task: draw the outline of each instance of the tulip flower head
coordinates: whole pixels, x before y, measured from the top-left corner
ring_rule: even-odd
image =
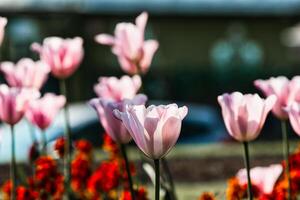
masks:
[[[266,80],[256,80],[254,83],[255,86],[262,91],[265,95],[266,96],[274,95],[278,98],[272,110],[275,116],[279,118],[280,119],[286,119],[288,118],[288,114],[286,112],[284,108],[294,101],[299,101],[300,99],[300,76],[295,76],[291,81],[285,77],[284,76],[281,76],[277,77],[271,77],[270,79]]]
[[[255,167],[250,170],[251,180],[252,184],[256,186],[259,190],[259,192],[266,195],[271,194],[277,181],[282,173],[283,169],[282,165],[280,164],[274,164],[267,167]],[[242,169],[238,171],[237,175],[236,175],[239,181],[240,185],[246,185],[247,183],[247,176],[246,169]]]
[[[4,73],[5,77],[6,80],[11,87],[17,87],[34,88],[38,90],[40,90],[43,85],[46,81],[47,80],[50,69],[48,65],[42,61],[38,61],[34,62],[34,61],[28,58],[24,58],[20,60],[15,64],[11,62],[2,62],[0,68],[0,70]]]
[[[243,142],[254,140],[259,134],[265,122],[267,115],[274,105],[276,101],[276,96],[272,95],[264,99],[260,98],[257,94],[248,94],[244,95],[239,92],[235,92],[231,94],[224,94],[218,97],[218,101],[222,109],[223,120],[224,120],[227,130],[232,137],[237,140]]]
[[[28,108],[26,112],[26,116],[29,121],[33,124],[37,126],[42,130],[44,130],[49,127],[57,114],[61,108],[65,105],[66,101],[65,97],[61,95],[57,95],[50,93],[46,93],[42,98],[34,100],[30,102],[29,103]]]
[[[99,83],[94,86],[94,90],[97,95],[102,98],[109,99],[117,101],[120,101],[124,99],[131,99],[135,96],[142,84],[140,76],[136,75],[131,78],[131,77],[124,75],[126,76],[123,76],[119,79],[115,77],[100,77],[99,79]]]
[[[40,94],[37,90],[33,89],[10,88],[7,85],[4,84],[0,85],[0,119],[6,123],[13,125],[20,121],[22,118],[27,108],[29,102],[34,99],[39,98]]]
[[[84,52],[83,47],[83,40],[79,37],[63,39],[58,37],[49,37],[44,39],[43,44],[41,45],[37,43],[33,43],[31,47],[32,49],[40,54],[40,59],[47,63],[51,69],[51,73],[56,77],[62,79],[66,78],[72,75],[76,70],[79,66],[82,60]]]
[[[285,109],[288,114],[289,118],[289,120],[294,131],[300,136],[300,104],[296,102],[291,103],[289,106],[288,105]]]
[[[130,23],[118,23],[115,29],[115,37],[107,34],[100,34],[95,37],[95,40],[100,44],[112,46],[112,51],[117,57],[123,71],[129,74],[146,73],[148,70],[152,61],[154,54],[158,48],[158,42],[155,40],[144,40],[144,34],[148,16],[147,12],[144,12],[136,18],[136,24]]]
[[[4,17],[0,17],[0,46],[2,44],[4,37],[5,31],[5,27],[7,23],[7,18]]]
[[[117,109],[121,111],[125,111],[126,106],[129,105],[143,105],[147,101],[147,97],[144,95],[140,94],[135,96],[132,100],[126,99],[120,101],[110,100],[112,99],[98,98],[92,99],[89,103],[96,111],[100,120],[101,123],[107,133],[114,141],[118,143],[125,144],[129,142],[132,138],[130,134],[126,128],[121,121],[116,118],[113,113],[114,110]]]
[[[128,105],[125,111],[115,110],[114,112],[115,116],[121,120],[131,135],[140,150],[144,152],[147,157],[154,159],[159,159],[166,155],[176,143],[180,133],[182,121],[187,114],[188,108],[185,106],[178,108],[177,104],[170,104],[168,105],[150,106],[146,108],[144,105],[138,105],[136,106]]]

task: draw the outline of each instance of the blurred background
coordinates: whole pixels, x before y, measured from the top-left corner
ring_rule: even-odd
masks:
[[[162,102],[176,102],[189,105],[191,111],[184,124],[179,146],[170,153],[171,163],[178,163],[171,166],[175,179],[181,183],[184,189],[187,182],[192,191],[186,195],[193,195],[195,189],[190,186],[192,182],[199,192],[211,187],[210,183],[217,187],[224,187],[224,180],[235,174],[236,170],[243,166],[240,148],[238,144],[226,145],[229,139],[224,128],[220,110],[216,100],[217,96],[225,92],[240,91],[244,93],[251,93],[258,92],[253,85],[253,81],[259,78],[264,79],[272,76],[285,75],[290,78],[300,73],[300,23],[300,0],[231,0],[69,0],[0,0],[0,15],[9,18],[4,42],[1,48],[1,61],[7,60],[16,61],[23,57],[39,58],[29,49],[31,42],[42,42],[43,38],[50,36],[70,37],[81,36],[84,40],[85,56],[82,64],[77,72],[68,80],[69,98],[73,103],[80,102],[84,103],[94,96],[93,87],[99,76],[119,76],[123,75],[116,58],[111,52],[109,47],[97,44],[94,40],[95,35],[101,33],[113,33],[116,23],[126,21],[134,22],[135,17],[143,11],[148,11],[149,18],[146,30],[146,38],[159,40],[160,46],[149,71],[143,78],[144,84],[144,91],[153,103]],[[268,164],[281,161],[280,126],[276,119],[270,115],[259,139],[250,149],[255,156],[253,164]],[[102,143],[99,134],[101,127],[95,121],[79,132],[89,131],[88,137],[98,144]],[[51,77],[42,91],[58,92],[58,81]],[[195,166],[194,170],[186,171],[186,164]],[[205,186],[198,187],[202,182],[206,182]],[[75,137],[82,137],[82,133]],[[0,80],[4,82],[2,75]]]

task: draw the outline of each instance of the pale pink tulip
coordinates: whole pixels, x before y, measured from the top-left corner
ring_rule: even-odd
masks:
[[[127,106],[126,111],[115,110],[114,112],[115,116],[121,120],[131,135],[133,139],[137,145],[148,157],[153,159],[157,159],[161,158],[167,154],[176,143],[180,133],[182,121],[187,114],[188,108],[185,106],[178,108],[177,104],[168,104],[170,105],[149,106],[147,109],[144,105],[132,106]]]
[[[107,34],[100,34],[95,37],[96,41],[101,44],[112,46],[112,51],[117,57],[123,71],[130,74],[145,73],[147,72],[149,68],[153,58],[154,54],[158,48],[159,44],[156,40],[144,40],[144,34],[148,16],[147,12],[144,12],[136,18],[136,24],[130,23],[118,23],[115,29],[115,37]]]
[[[288,107],[285,108],[286,112],[287,111],[289,118],[289,120],[294,131],[300,136],[300,104],[296,102],[291,103]]]
[[[66,78],[73,74],[80,64],[82,60],[84,52],[83,49],[83,42],[82,38],[78,37],[71,39],[70,38],[64,39],[57,37],[49,37],[45,38],[42,45],[35,43],[32,44],[32,49],[40,54],[40,59],[47,63],[51,67],[51,71],[54,76],[58,78]]]
[[[272,110],[275,116],[279,118],[280,119],[287,119],[288,115],[284,109],[287,106],[294,101],[299,101],[300,99],[299,97],[300,93],[300,78],[299,76],[295,76],[291,81],[285,77],[284,76],[281,76],[277,77],[271,77],[270,79],[266,80],[256,80],[254,83],[255,86],[262,91],[265,95],[266,96],[275,95],[277,98],[275,105]]]
[[[121,111],[125,111],[126,106],[129,105],[144,105],[148,98],[144,95],[141,94],[137,95],[132,99],[124,99],[120,101],[111,100],[111,99],[100,98],[96,98],[92,99],[89,103],[96,111],[103,127],[107,133],[115,142],[124,144],[128,143],[131,139],[131,136],[121,121],[116,118],[113,113],[114,110],[117,109]]]
[[[0,46],[2,44],[4,37],[5,31],[5,27],[7,23],[7,18],[4,17],[0,17]]]
[[[275,184],[279,178],[282,173],[283,169],[282,165],[280,164],[274,164],[267,167],[255,167],[250,170],[251,183],[254,185],[258,188],[260,193],[265,194],[267,195],[272,193]],[[236,176],[238,178],[239,182],[241,185],[245,185],[248,183],[247,178],[247,174],[246,169],[242,169],[240,170],[239,170]]]
[[[271,95],[265,100],[261,98],[256,94],[248,94],[244,95],[239,92],[235,92],[231,94],[223,94],[222,96],[218,96],[218,101],[222,109],[222,113],[224,122],[228,132],[235,139],[239,141],[250,141],[255,139],[259,134],[265,122],[267,115],[274,105],[276,101],[275,95]]]
[[[3,73],[4,73],[5,77],[6,80],[11,87],[22,87],[40,89],[46,81],[48,77],[50,70],[49,66],[45,63],[41,61],[37,61],[35,62],[32,60],[28,58],[24,58],[20,60],[15,64],[11,62],[2,62],[0,68]]]
[[[0,119],[6,123],[13,125],[17,123],[17,122],[21,120],[27,108],[29,101],[33,100],[39,97],[40,93],[35,89],[9,88],[7,85],[4,84],[0,85]]]
[[[100,77],[99,79],[99,83],[94,86],[94,90],[97,95],[102,98],[116,100],[114,101],[119,101],[125,99],[131,99],[135,96],[142,84],[140,76],[136,75],[131,78],[131,77],[124,75],[126,76],[123,76],[119,79],[115,77]]]
[[[57,95],[50,93],[46,93],[42,98],[34,100],[30,102],[29,103],[28,108],[26,112],[26,117],[30,122],[38,127],[43,130],[44,130],[50,126],[54,119],[57,114],[60,110],[65,104],[66,102],[66,98],[62,95]]]

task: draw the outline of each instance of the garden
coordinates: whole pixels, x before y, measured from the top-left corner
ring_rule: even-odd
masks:
[[[164,48],[157,39],[146,36],[147,23],[152,17],[146,12],[142,12],[131,21],[117,22],[112,33],[99,33],[87,41],[80,36],[70,37],[49,36],[34,42],[27,47],[36,55],[31,58],[23,57],[17,60],[1,60],[0,71],[4,81],[0,86],[0,118],[9,136],[4,135],[0,142],[0,146],[9,160],[9,164],[1,168],[1,199],[8,200],[60,200],[64,199],[93,200],[178,200],[182,199],[215,200],[219,199],[238,200],[246,199],[253,200],[296,200],[300,191],[300,146],[296,140],[300,132],[300,77],[295,74],[256,78],[252,80],[253,90],[240,92],[234,88],[209,98],[213,99],[218,106],[216,115],[210,110],[201,109],[193,104],[185,103],[184,97],[170,101],[151,99],[151,90],[160,90],[161,85],[156,83],[152,88],[147,86],[154,74],[148,75],[152,69],[152,62],[160,48]],[[83,89],[77,85],[70,87],[69,81],[78,71],[86,58],[85,43],[92,42],[102,47],[112,55],[122,73],[107,75],[93,74],[99,78],[84,77],[81,81],[93,81],[94,86],[89,89],[94,91],[93,98],[83,100],[84,113],[70,99],[70,93]],[[215,116],[220,116],[221,125],[213,125],[214,129],[220,126],[220,130],[206,138],[195,138],[184,140],[188,132],[195,132],[195,124],[200,120],[210,123]],[[96,132],[96,137],[91,138],[74,128],[76,123],[79,127],[93,115],[97,128],[93,127],[90,131]],[[10,22],[10,18],[0,17],[0,43],[2,48],[10,44],[6,38],[10,36],[6,28]],[[268,130],[277,130],[280,134],[276,141],[260,140],[256,142],[266,123]],[[27,129],[31,147],[21,152],[25,157],[21,163],[17,158],[23,143],[19,138]],[[54,92],[45,87],[48,81],[56,82],[59,90]],[[204,142],[213,135],[218,138],[216,143]],[[54,135],[54,127],[61,132]],[[271,116],[273,122],[265,123]]]

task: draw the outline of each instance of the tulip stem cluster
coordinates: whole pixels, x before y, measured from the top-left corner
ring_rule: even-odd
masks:
[[[282,120],[281,123],[282,134],[283,142],[283,154],[286,165],[285,172],[288,179],[288,198],[286,199],[290,200],[291,199],[291,195],[290,180],[290,175],[289,170],[290,172],[289,157],[289,141],[288,137],[286,121]]]
[[[158,159],[154,159],[155,171],[155,200],[159,200],[160,198],[159,199],[160,195],[160,160]]]
[[[69,117],[68,105],[68,101],[66,100],[66,102],[63,110],[64,114],[65,124],[65,139],[66,137],[65,144],[65,167],[64,165],[65,169],[66,185],[68,187],[70,187],[71,169],[71,145],[70,145],[72,140],[71,139],[71,131]],[[65,79],[61,79],[60,82],[60,88],[61,94],[65,96],[66,98],[67,99],[68,98],[67,94],[66,81]],[[69,188],[67,188],[67,196],[69,192]]]
[[[133,186],[132,176],[131,176],[129,163],[126,150],[126,145],[124,144],[120,144],[120,146],[121,152],[125,162],[125,166],[128,178],[130,191],[131,193],[131,199],[134,200],[135,200],[135,196]]]
[[[250,168],[249,153],[248,142],[243,142],[244,149],[245,155],[245,164],[247,172],[247,181],[248,185],[247,183],[248,189],[248,199],[251,200],[253,199],[252,188],[251,180],[250,175]]]
[[[11,200],[15,200],[16,198],[16,184],[17,180],[16,173],[16,167],[15,150],[15,146],[14,129],[14,125],[10,125],[11,131],[11,171],[10,171],[11,173],[12,187]]]
[[[45,131],[42,130],[42,134],[41,132],[42,138],[42,151],[44,155],[47,155],[47,140]]]
[[[177,199],[176,197],[175,186],[171,172],[169,167],[168,162],[166,159],[167,158],[163,158],[161,159],[163,170],[164,171],[170,185],[171,193],[171,198],[172,200],[176,200]]]

